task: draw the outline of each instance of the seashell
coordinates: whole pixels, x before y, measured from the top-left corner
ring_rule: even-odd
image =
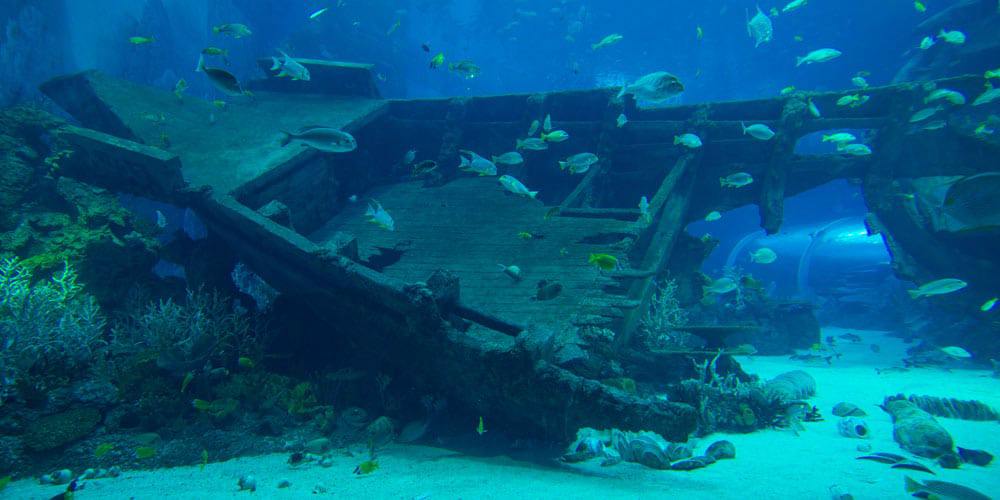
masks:
[[[868,438],[870,433],[869,429],[865,421],[857,417],[847,417],[839,420],[838,425],[838,430],[841,435],[845,437],[864,439]]]
[[[670,462],[661,446],[650,438],[641,434],[629,441],[628,446],[629,450],[634,462],[639,463],[648,467],[662,470],[670,468]]]
[[[703,468],[715,462],[714,458],[706,456],[700,456],[674,463],[671,467],[672,470],[688,471]]]
[[[705,455],[714,458],[715,460],[726,459],[733,459],[736,455],[735,445],[731,442],[726,440],[721,440],[713,443],[706,450]]]
[[[868,415],[862,409],[853,403],[845,402],[840,402],[833,407],[832,414],[838,417],[863,417]]]
[[[689,458],[693,456],[693,452],[690,446],[684,443],[669,443],[666,452],[667,457],[672,462]]]

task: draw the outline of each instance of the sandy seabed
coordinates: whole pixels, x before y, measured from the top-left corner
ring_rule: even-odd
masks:
[[[936,476],[914,471],[890,469],[888,465],[858,459],[857,445],[868,442],[873,450],[905,454],[893,440],[891,418],[877,407],[887,395],[901,393],[978,400],[1000,409],[1000,380],[984,369],[925,368],[878,374],[875,369],[901,365],[907,345],[880,332],[849,331],[864,337],[860,343],[837,340],[842,356],[831,365],[801,362],[782,357],[739,358],[745,369],[766,379],[791,369],[805,369],[817,380],[818,394],[809,401],[820,408],[827,420],[810,424],[797,436],[790,431],[774,430],[742,435],[716,434],[697,440],[696,454],[718,439],[728,439],[736,445],[737,459],[720,461],[704,469],[689,472],[652,470],[630,462],[604,468],[595,463],[546,467],[502,457],[472,457],[438,447],[393,445],[379,452],[380,469],[368,476],[355,476],[352,471],[360,459],[335,454],[333,467],[310,466],[291,470],[285,453],[245,458],[209,464],[202,471],[198,466],[126,472],[119,478],[88,481],[75,499],[115,499],[314,498],[328,496],[340,498],[435,499],[681,498],[686,499],[828,499],[830,485],[838,485],[858,499],[911,498],[903,490],[904,476],[956,482],[992,496],[1000,495],[1000,476],[995,462],[986,467],[966,465],[956,470],[941,469],[930,461],[916,458],[936,471]],[[961,446],[1000,454],[1000,425],[996,422],[978,422],[937,418]],[[839,401],[850,401],[865,410],[872,438],[863,440],[840,437],[831,409]],[[40,485],[28,479],[14,482],[0,493],[0,498],[47,499],[63,491],[61,487]],[[238,477],[252,473],[258,484],[257,492],[237,491]],[[826,328],[823,335],[840,335],[848,330]],[[281,480],[291,481],[289,488],[276,487]],[[324,493],[313,493],[319,483],[328,490]],[[878,354],[869,345],[880,345]]]

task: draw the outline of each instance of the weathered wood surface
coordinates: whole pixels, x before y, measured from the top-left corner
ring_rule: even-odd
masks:
[[[318,244],[333,240],[338,232],[358,237],[360,257],[366,261],[387,248],[400,252],[399,259],[381,270],[385,275],[408,282],[425,281],[436,269],[448,269],[460,277],[463,304],[520,324],[538,323],[557,328],[568,326],[576,316],[595,315],[602,316],[615,315],[612,306],[621,303],[623,296],[606,293],[604,287],[616,284],[587,261],[590,253],[623,254],[616,244],[633,234],[633,224],[616,220],[545,216],[549,208],[537,201],[507,193],[493,177],[462,177],[441,187],[425,188],[418,183],[402,183],[376,189],[368,195],[380,202],[395,220],[395,231],[388,231],[368,222],[364,214],[367,204],[363,201],[348,207],[309,238]],[[557,298],[544,301],[534,300],[539,280],[560,282],[564,288]],[[518,283],[502,272],[501,265],[519,265],[523,279]],[[530,240],[519,237],[519,232],[532,233]]]

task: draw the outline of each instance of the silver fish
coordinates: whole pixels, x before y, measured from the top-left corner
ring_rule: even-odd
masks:
[[[318,150],[326,152],[335,153],[349,152],[355,150],[357,146],[355,138],[350,134],[335,128],[320,126],[309,126],[301,129],[294,133],[285,132],[280,144],[283,147],[292,142],[299,142]]]

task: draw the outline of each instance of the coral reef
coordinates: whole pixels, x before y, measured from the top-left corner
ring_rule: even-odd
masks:
[[[87,436],[97,426],[101,419],[101,414],[96,409],[83,407],[71,409],[64,412],[46,416],[31,423],[22,439],[27,448],[34,451],[44,451],[60,447]]]

